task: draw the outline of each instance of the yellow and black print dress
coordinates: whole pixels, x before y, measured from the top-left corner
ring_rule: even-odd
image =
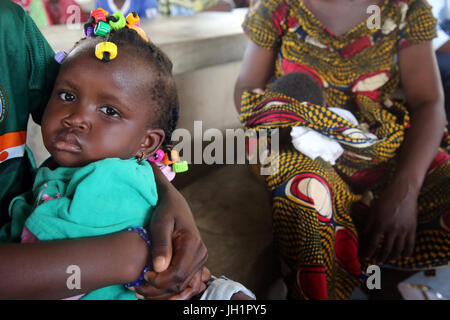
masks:
[[[279,153],[272,156],[279,168],[266,177],[267,186],[272,191],[274,236],[281,255],[295,275],[295,283],[304,299],[345,299],[366,278],[365,267],[358,258],[360,224],[355,221],[363,221],[372,197],[376,199],[393,175],[397,155],[409,123],[408,111],[400,93],[400,72],[396,55],[403,48],[433,39],[436,34],[436,21],[426,0],[385,0],[380,7],[381,18],[379,27],[372,28],[364,21],[341,36],[334,35],[298,0],[262,0],[254,2],[243,24],[244,31],[253,42],[266,49],[278,49],[274,78],[292,72],[305,72],[312,76],[324,89],[328,106],[344,108],[352,112],[360,124],[353,125],[322,106],[312,105],[269,91],[261,95],[244,91],[241,108],[241,121],[245,127],[254,129],[305,126],[316,130],[341,143],[345,151],[334,167],[318,158],[313,160],[301,154],[292,145],[280,146]],[[386,267],[413,270],[420,270],[448,265],[450,258],[450,160],[447,149],[448,134],[444,134],[442,148],[430,166],[419,197],[418,220],[414,253],[410,259],[402,258]],[[366,131],[375,134],[379,140],[369,139]]]

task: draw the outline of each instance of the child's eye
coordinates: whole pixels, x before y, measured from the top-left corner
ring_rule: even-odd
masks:
[[[58,94],[60,95],[59,96],[61,100],[69,102],[73,102],[75,100],[75,96],[67,92],[62,92]]]
[[[100,108],[101,111],[107,115],[113,117],[118,117],[121,115],[113,108],[108,106],[104,106]]]

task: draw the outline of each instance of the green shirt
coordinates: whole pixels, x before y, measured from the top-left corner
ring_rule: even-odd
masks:
[[[8,0],[0,0],[0,6],[0,226],[8,221],[8,209],[9,203],[13,197],[23,192],[31,187],[35,164],[30,152],[26,151],[26,132],[30,113],[38,124],[48,100],[59,66],[54,60],[54,52],[32,20],[21,7]]]
[[[6,236],[15,241],[19,241],[24,224],[32,234],[42,241],[46,241],[97,236],[118,232],[130,227],[143,226],[148,225],[151,214],[158,201],[156,182],[150,164],[146,161],[139,163],[136,159],[122,160],[115,158],[111,158],[92,163],[83,167],[75,168],[62,167],[52,170],[46,167],[42,167],[38,170],[32,190],[12,200],[10,210],[12,221],[11,225],[5,226],[0,230],[0,239]],[[82,299],[136,299],[133,292],[120,285],[114,285],[91,292]]]

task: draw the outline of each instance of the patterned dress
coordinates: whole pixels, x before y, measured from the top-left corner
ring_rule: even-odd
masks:
[[[393,177],[398,152],[409,124],[409,115],[401,89],[397,52],[406,47],[433,39],[436,34],[436,22],[425,0],[385,0],[380,7],[381,20],[364,21],[341,36],[334,35],[298,0],[262,0],[253,4],[243,24],[244,31],[252,41],[261,47],[278,50],[274,78],[292,72],[306,72],[322,86],[329,106],[344,108],[352,112],[358,120],[359,125],[352,124],[323,107],[268,91],[264,95],[244,91],[241,108],[241,121],[245,127],[257,130],[298,126],[311,128],[341,143],[345,151],[334,167],[319,158],[312,160],[289,145],[280,146],[279,152],[272,152],[272,160],[278,164],[272,173],[264,178],[272,194],[274,236],[281,255],[295,276],[293,284],[303,299],[344,299],[367,278],[365,271],[369,263],[362,263],[358,257],[359,233],[364,225],[369,207]],[[407,270],[422,270],[448,265],[450,260],[450,158],[447,147],[448,136],[445,132],[441,149],[430,167],[419,197],[417,228],[414,253],[410,259],[401,258],[383,266]],[[367,132],[375,134],[379,140],[371,139]]]

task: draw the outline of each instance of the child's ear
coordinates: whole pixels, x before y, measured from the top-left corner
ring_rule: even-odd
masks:
[[[160,129],[148,129],[143,139],[139,149],[136,155],[138,157],[143,154],[146,158],[152,155],[160,148],[163,143],[165,139],[165,134],[164,130]]]

